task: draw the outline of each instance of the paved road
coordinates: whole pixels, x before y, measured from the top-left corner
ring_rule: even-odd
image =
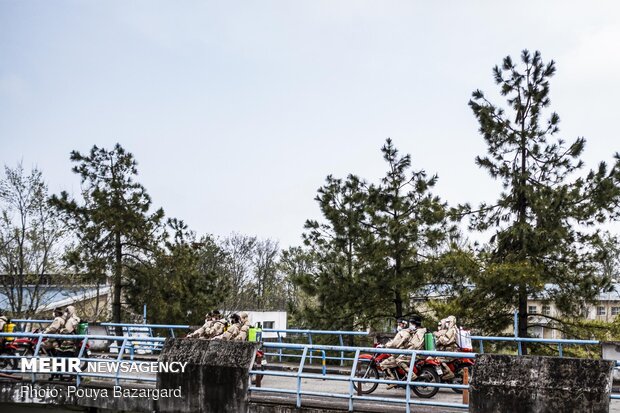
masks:
[[[320,392],[336,393],[342,395],[343,399],[332,399],[322,407],[335,406],[345,406],[349,401],[343,398],[349,396],[349,384],[345,381],[330,381],[318,379],[302,378],[301,384],[302,391],[319,393]],[[411,396],[415,403],[411,410],[418,412],[463,412],[467,409],[455,409],[444,407],[424,407],[414,405],[418,403],[436,402],[441,403],[457,403],[462,404],[462,396],[449,389],[440,389],[436,396],[430,399],[418,398],[412,391]],[[296,379],[288,377],[264,376],[261,384],[261,388],[271,388],[295,390],[297,385]],[[359,401],[354,401],[356,411],[372,411],[376,412],[395,411],[404,411],[404,404],[390,403],[363,403]],[[369,395],[373,397],[390,398],[405,400],[406,390],[401,388],[388,390],[385,385],[379,385],[376,391]],[[286,403],[294,403],[294,395],[276,395],[272,393],[254,392],[252,398],[258,400],[264,399]],[[317,396],[302,396],[302,405],[319,406],[321,402],[326,400]],[[610,413],[620,413],[620,400],[611,400]]]

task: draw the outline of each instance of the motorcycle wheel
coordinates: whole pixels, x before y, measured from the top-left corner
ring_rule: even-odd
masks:
[[[415,381],[417,383],[421,382],[432,383],[439,383],[440,379],[434,367],[428,366],[423,366]],[[423,386],[411,385],[411,388],[414,393],[421,398],[431,398],[435,396],[439,390],[439,387]]]
[[[460,367],[455,373],[455,378],[454,378],[449,382],[452,384],[463,384],[463,367]],[[453,391],[458,394],[462,394],[464,390],[460,389],[452,388]],[[469,378],[471,381],[471,366],[469,369]]]
[[[357,364],[355,375],[356,378],[373,379],[379,379],[379,373],[376,366],[372,365],[367,361],[359,360]],[[360,393],[365,394],[369,394],[375,391],[378,386],[378,382],[355,382],[354,380],[353,385],[355,390]]]
[[[1,359],[0,360],[0,371],[7,370],[18,370],[19,359],[13,358],[11,359],[7,358],[3,358]],[[17,355],[15,354],[7,353],[6,355]]]

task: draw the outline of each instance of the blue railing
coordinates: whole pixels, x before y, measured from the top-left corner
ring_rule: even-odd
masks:
[[[138,364],[149,364],[150,362],[133,360],[134,349],[137,343],[142,342],[152,342],[163,343],[164,338],[148,337],[133,337],[101,335],[54,334],[36,333],[23,333],[14,332],[10,333],[0,333],[0,338],[8,337],[17,338],[27,338],[36,339],[36,345],[33,341],[34,349],[32,354],[20,354],[12,355],[6,354],[0,355],[0,359],[37,359],[43,357],[51,357],[46,354],[41,354],[41,348],[45,340],[71,340],[77,342],[81,341],[78,353],[75,358],[79,360],[79,364],[93,362],[101,363],[99,362],[111,363],[119,365],[114,374],[86,372],[62,372],[61,375],[69,375],[76,376],[76,382],[78,387],[81,383],[81,379],[85,377],[90,377],[114,379],[116,385],[120,385],[120,380],[129,381],[136,381],[155,382],[157,378],[143,376],[125,375],[121,374],[120,363],[126,363],[125,354],[125,349],[129,350],[129,361]],[[95,340],[100,340],[122,342],[118,356],[114,358],[96,358],[88,357],[87,345],[89,341]],[[2,371],[6,373],[22,373],[21,369],[13,369],[9,368]],[[35,382],[37,375],[42,373],[31,372],[33,382]]]
[[[420,382],[412,380],[414,365],[418,356],[468,358],[476,358],[476,353],[403,350],[391,349],[320,345],[275,343],[263,343],[263,347],[267,348],[297,350],[302,350],[299,364],[296,372],[288,372],[264,370],[251,370],[250,374],[254,375],[288,377],[296,380],[296,390],[281,388],[252,386],[250,390],[256,392],[274,393],[295,395],[297,409],[303,406],[303,396],[316,396],[339,399],[348,399],[348,411],[354,411],[356,401],[370,401],[397,404],[404,404],[407,412],[411,412],[411,405],[420,405],[467,409],[468,404],[416,400],[412,399],[411,386],[450,388],[467,390],[470,386],[455,384]],[[406,355],[411,357],[408,374],[406,380],[371,379],[356,376],[359,357],[362,352],[371,353],[388,353],[394,355]],[[351,352],[355,354],[350,374],[344,375],[304,373],[304,367],[310,353],[317,350],[334,352]],[[366,396],[362,395],[356,391],[355,385],[360,386],[364,383],[405,385],[405,398]],[[304,390],[302,384],[304,378],[348,383],[348,391],[339,393],[333,392],[320,392]]]
[[[263,329],[263,332],[277,333],[277,337],[278,343],[283,343],[282,338],[282,334],[286,334],[305,335],[308,339],[308,344],[313,345],[312,336],[325,335],[338,336],[340,346],[344,348],[344,336],[368,336],[369,332],[351,331],[312,330],[304,329]],[[290,357],[297,358],[302,356],[295,354],[287,354],[283,352],[283,348],[281,346],[276,353],[265,353],[266,355],[273,356],[277,356],[279,362],[282,362],[283,357]],[[345,361],[350,361],[354,359],[351,357],[345,357],[345,352],[344,350],[340,352],[340,357],[329,356],[331,357],[324,357],[323,360],[339,360],[342,367]],[[312,364],[313,358],[312,351],[309,358],[309,363]]]
[[[563,346],[568,345],[599,345],[601,341],[595,340],[565,339],[555,339],[533,338],[509,337],[496,337],[476,336],[472,336],[471,339],[479,343],[479,353],[484,353],[484,342],[513,342],[517,344],[517,351],[518,355],[523,355],[522,347],[522,343],[554,344],[557,345],[559,357],[563,357]]]

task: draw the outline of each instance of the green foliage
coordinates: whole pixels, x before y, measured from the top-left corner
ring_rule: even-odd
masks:
[[[527,336],[527,297],[543,297],[554,301],[566,317],[578,314],[583,301],[592,301],[600,290],[609,286],[609,277],[599,271],[596,264],[601,260],[599,225],[618,214],[620,159],[616,154],[616,165],[610,169],[603,162],[584,177],[574,177],[584,167],[580,157],[586,144],[583,137],[569,143],[558,137],[560,116],[551,112],[543,122],[544,111],[550,106],[549,80],[555,73],[555,62],[544,63],[539,52],[532,54],[525,50],[521,55],[522,68],[518,68],[509,56],[505,58],[501,67],[495,67],[493,73],[502,95],[506,97],[507,109],[501,108],[490,102],[480,90],[475,91],[469,104],[480,125],[480,131],[487,145],[487,156],[476,157],[477,164],[502,183],[504,190],[494,204],[483,203],[475,212],[468,204],[461,211],[471,216],[470,228],[479,231],[493,231],[490,242],[481,252],[481,272],[468,281],[476,288],[463,292],[457,304],[489,313],[486,321],[496,317],[497,323],[485,324],[490,331],[500,332],[507,325],[513,308],[519,308],[519,335]]]
[[[226,275],[226,255],[211,236],[204,236],[198,241],[182,222],[177,220],[169,220],[168,226],[175,234],[172,240],[166,242],[165,247],[158,249],[150,263],[134,262],[129,269],[129,282],[126,287],[127,302],[136,312],[140,313],[143,303],[147,305],[150,322],[161,323],[172,323],[196,325],[203,322],[205,314],[214,309],[218,309],[230,288],[230,279]]]
[[[431,192],[437,180],[436,176],[427,177],[425,171],[412,171],[410,155],[401,156],[389,138],[381,150],[389,170],[379,184],[369,184],[358,176],[350,175],[344,180],[328,176],[325,185],[319,189],[316,199],[323,215],[324,221],[310,220],[306,222],[304,240],[308,250],[304,253],[316,260],[309,270],[295,276],[294,281],[302,291],[315,299],[303,308],[304,316],[312,325],[323,328],[342,329],[377,325],[387,318],[404,316],[417,312],[409,300],[410,295],[424,286],[431,278],[431,269],[440,249],[453,229],[447,226],[446,205]]]
[[[72,170],[80,176],[82,185],[82,201],[71,198],[68,193],[63,191],[60,196],[53,196],[50,201],[62,214],[67,225],[74,230],[77,236],[77,243],[74,249],[67,254],[67,260],[77,271],[89,274],[99,281],[108,273],[112,273],[114,290],[112,309],[113,322],[121,322],[121,295],[125,271],[128,265],[135,262],[147,262],[156,249],[160,236],[161,221],[163,217],[163,210],[150,211],[152,202],[144,187],[135,180],[137,173],[137,164],[132,154],[125,151],[118,143],[111,151],[94,146],[86,156],[74,150],[71,154],[71,160],[76,164]]]

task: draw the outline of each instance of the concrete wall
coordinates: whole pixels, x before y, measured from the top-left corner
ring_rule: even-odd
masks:
[[[157,380],[157,388],[165,389],[181,388],[183,395],[181,399],[171,398],[158,400],[158,412],[194,413],[201,412],[248,412],[248,407],[249,370],[253,363],[258,343],[240,342],[209,341],[197,339],[176,339],[168,338],[165,343],[159,361],[166,362],[188,362],[184,373],[158,373]]]
[[[481,413],[540,413],[579,412],[600,413],[609,411],[610,394],[612,385],[611,376],[613,365],[611,361],[584,359],[531,356],[515,356],[484,354],[478,355],[472,376],[470,398],[470,412]]]

